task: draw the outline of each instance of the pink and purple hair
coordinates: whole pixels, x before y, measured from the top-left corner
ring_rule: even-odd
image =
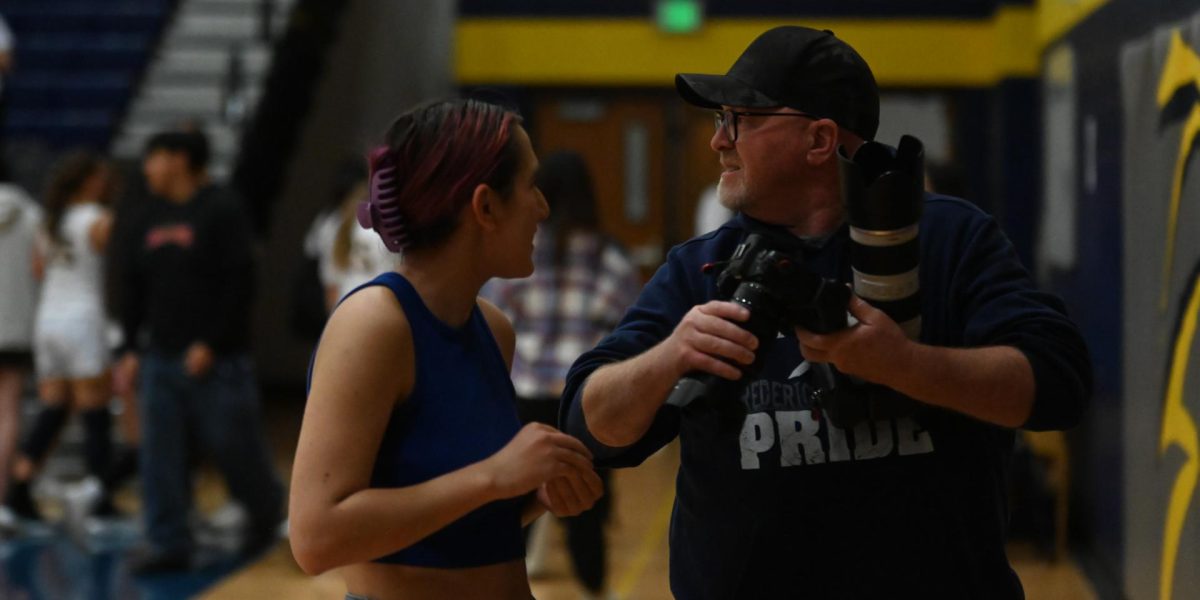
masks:
[[[386,142],[369,153],[369,199],[358,207],[358,221],[363,227],[375,230],[392,252],[408,251],[435,246],[453,234],[459,213],[470,201],[477,185],[486,184],[508,197],[520,158],[512,132],[521,117],[507,108],[474,99],[456,99],[423,104],[398,117],[387,133]]]

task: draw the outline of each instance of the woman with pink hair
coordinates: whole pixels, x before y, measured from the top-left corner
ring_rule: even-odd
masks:
[[[493,277],[527,277],[532,271],[533,237],[549,209],[535,182],[538,161],[517,115],[499,106],[468,99],[430,103],[407,112],[394,122],[383,145],[370,154],[369,199],[358,208],[359,223],[376,231],[390,250],[403,255],[396,271],[385,273],[344,297],[331,316],[311,365],[309,394],[293,470],[290,507],[292,548],[299,565],[310,574],[339,567],[351,599],[430,598],[529,599],[531,594],[524,566],[523,526],[547,509],[558,515],[574,515],[590,507],[603,491],[583,443],[544,424],[519,425],[509,373],[516,339],[511,324],[496,307],[477,296],[482,285]]]

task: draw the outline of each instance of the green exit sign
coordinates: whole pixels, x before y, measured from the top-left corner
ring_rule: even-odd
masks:
[[[703,22],[703,0],[658,0],[655,6],[656,22],[659,29],[665,33],[676,34],[692,33],[698,30]]]

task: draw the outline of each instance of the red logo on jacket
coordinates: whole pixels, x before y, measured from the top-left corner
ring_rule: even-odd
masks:
[[[145,239],[145,245],[147,249],[152,250],[171,244],[185,248],[189,248],[193,244],[195,235],[192,226],[188,224],[175,224],[156,227],[147,232]]]

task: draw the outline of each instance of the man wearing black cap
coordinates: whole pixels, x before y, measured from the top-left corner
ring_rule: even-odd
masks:
[[[675,247],[616,331],[576,362],[568,377],[560,413],[563,428],[587,442],[600,466],[634,466],[677,436],[681,439],[681,459],[670,538],[672,592],[679,598],[868,598],[892,596],[1021,598],[1023,591],[1005,556],[1005,476],[1015,428],[1060,429],[1077,423],[1091,390],[1091,369],[1085,345],[1057,298],[1037,291],[993,219],[962,200],[928,194],[920,224],[921,342],[910,341],[892,319],[855,297],[847,308],[858,323],[837,333],[819,336],[803,330],[760,343],[735,324],[749,318],[745,307],[718,300],[714,278],[702,276],[701,265],[727,259],[751,230],[786,235],[803,247],[804,268],[827,278],[849,281],[848,230],[840,197],[838,146],[851,153],[876,133],[880,100],[874,78],[862,56],[830,32],[783,26],[760,35],[725,75],[678,74],[675,87],[687,102],[716,111],[716,130],[710,143],[723,168],[718,191],[724,205],[741,213],[724,227]],[[923,403],[916,414],[864,421],[841,430],[813,408],[809,360],[893,389]],[[730,401],[745,406],[744,421],[729,428],[713,412],[689,411],[664,403],[676,382],[688,372],[701,371],[736,380],[758,354],[764,362]]]

